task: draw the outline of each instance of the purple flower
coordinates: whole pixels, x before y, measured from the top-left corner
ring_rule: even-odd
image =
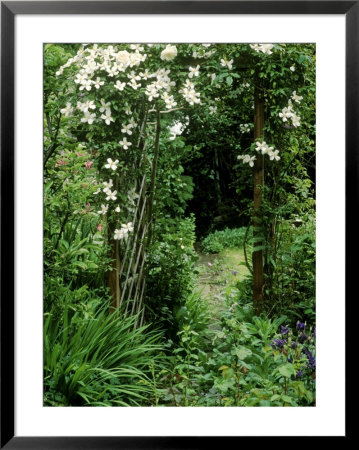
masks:
[[[233,276],[234,275],[237,275],[238,273],[238,271],[232,271]]]
[[[312,356],[308,356],[308,367],[312,369],[313,371],[316,367],[316,359]]]
[[[303,371],[301,370],[299,370],[296,375],[297,378],[299,378],[303,376]]]
[[[292,350],[293,349],[297,348],[297,344],[298,346],[297,342],[293,341],[291,345]]]
[[[313,371],[316,367],[316,361],[315,357],[313,357],[312,353],[305,347],[303,347],[303,353],[307,356],[308,360],[307,367],[313,369]]]
[[[287,326],[282,326],[281,324],[281,333],[283,336],[288,334],[289,332],[289,328],[285,327]]]
[[[293,362],[293,359],[290,355],[288,358],[288,362],[291,363]]]
[[[282,348],[286,342],[286,340],[282,339],[275,339],[275,341],[274,339],[270,345],[272,346],[273,349],[275,349],[276,347],[281,348]]]
[[[299,320],[296,325],[296,328],[299,330],[304,330],[306,325],[305,323],[301,323]]]

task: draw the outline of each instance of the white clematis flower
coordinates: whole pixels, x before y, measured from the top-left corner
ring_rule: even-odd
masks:
[[[123,129],[122,127],[121,132],[126,134],[127,133],[128,135],[132,135],[132,130],[131,132],[132,125],[130,124],[126,125],[122,125]]]
[[[129,148],[128,147],[132,145],[132,143],[128,141],[126,137],[124,137],[123,140],[119,141],[119,143],[125,150]]]
[[[112,192],[109,190],[108,189],[107,194],[106,201],[111,200],[115,201],[117,199],[116,194],[117,196],[117,192],[116,190]]]
[[[112,116],[111,115],[111,110],[109,109],[107,109],[105,113],[106,114],[102,114],[101,117],[105,122],[108,125],[110,125],[111,122],[114,122],[114,120]]]
[[[199,71],[200,65],[197,65],[195,68],[191,67],[189,67],[189,72],[188,77],[191,78],[194,76],[196,77],[199,76]]]
[[[112,159],[110,158],[107,159],[108,164],[104,165],[106,166],[104,167],[112,170],[115,171],[117,169],[117,165],[119,162],[119,160],[112,161]]]
[[[102,203],[101,208],[100,212],[99,210],[98,213],[100,216],[101,214],[104,215],[107,213],[108,209],[108,205],[103,205]]]

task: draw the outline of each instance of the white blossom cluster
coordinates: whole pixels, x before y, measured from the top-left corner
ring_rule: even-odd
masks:
[[[76,108],[84,114],[85,115],[81,118],[81,122],[91,124],[93,123],[96,117],[96,114],[91,112],[90,110],[95,110],[96,108],[96,104],[95,106],[94,102],[89,100],[90,101],[82,102],[78,101],[77,104]]]
[[[271,160],[280,161],[279,150],[275,150],[274,147],[270,146],[264,141],[263,142],[257,141],[255,150],[263,155],[268,155],[269,159]],[[256,160],[256,156],[251,156],[247,154],[245,155],[239,155],[238,154],[237,159],[242,160],[243,164],[249,164],[250,168],[254,166],[254,161]]]
[[[66,116],[64,117],[68,117],[72,116],[74,108],[72,107],[71,103],[66,103],[66,107],[61,109],[60,112]]]
[[[239,127],[241,132],[244,133],[249,133],[251,130],[251,124],[247,123],[243,124],[240,124]]]
[[[103,113],[101,116],[101,120],[102,118],[108,126],[112,122],[114,122],[114,119],[112,118],[110,106],[111,106],[110,102],[105,102],[104,98],[99,101],[101,102],[101,107],[100,105],[99,111]]]
[[[133,133],[132,129],[136,128],[137,124],[133,118],[131,117],[129,120],[128,124],[123,124],[121,130],[121,132],[128,135],[132,135]],[[119,145],[125,150],[126,150],[133,144],[129,141],[128,141],[126,135],[119,141]],[[128,111],[132,114],[132,113],[129,109]]]
[[[121,72],[125,72],[128,67],[132,68],[139,65],[142,62],[146,60],[147,54],[143,53],[144,47],[138,44],[131,44],[130,48],[132,52],[125,50],[118,51],[111,45],[105,48],[95,44],[90,48],[81,47],[74,58],[70,58],[56,73],[56,75],[61,75],[66,67],[70,67],[74,62],[82,66],[76,76],[75,83],[79,84],[79,90],[85,89],[89,91],[94,87],[97,89],[105,83],[98,78],[94,79],[95,72],[99,70],[103,70],[107,72],[108,76],[113,77],[117,75]]]
[[[170,140],[174,140],[177,136],[182,134],[186,126],[186,125],[178,121],[177,121],[170,127],[168,127],[169,130],[171,135]]]
[[[296,91],[293,91],[292,94],[291,99],[288,100],[288,106],[283,108],[279,115],[283,122],[288,122],[286,121],[291,120],[292,124],[295,128],[300,126],[300,116],[296,114],[293,108],[293,105],[292,100],[299,104],[303,98],[303,97],[296,94]]]
[[[238,155],[237,159],[242,160],[243,164],[249,164],[250,167],[253,167],[254,165],[254,161],[256,160],[256,156],[251,156],[247,154],[245,155]]]
[[[156,78],[156,81],[152,82],[151,84],[147,85],[145,93],[147,96],[149,101],[153,101],[154,98],[158,98],[161,90],[166,91],[160,97],[165,101],[167,109],[170,109],[177,104],[174,100],[173,96],[168,94],[173,86],[175,86],[175,82],[171,81],[169,76],[170,70],[168,69],[158,69],[154,74],[145,75],[149,78]]]
[[[117,240],[127,239],[128,237],[128,233],[133,231],[134,229],[133,224],[134,223],[130,222],[126,224],[121,224],[121,228],[119,229],[115,229],[114,234],[114,239]]]
[[[174,99],[173,95],[169,95],[168,92],[164,92],[161,96],[161,99],[164,100],[167,109],[171,109],[175,107],[177,104],[177,103]]]
[[[257,52],[261,52],[269,55],[273,53],[272,51],[271,51],[274,46],[273,44],[250,44],[250,47]]]
[[[280,157],[278,156],[279,150],[275,150],[274,147],[270,146],[264,141],[263,142],[257,141],[255,150],[258,152],[261,152],[262,156],[263,155],[267,154],[271,161],[272,160],[276,160],[276,161],[280,160]]]
[[[206,50],[207,48],[211,46],[211,44],[200,44],[205,48],[201,48],[197,50],[199,51],[194,51],[192,54],[193,57],[196,58],[200,59],[207,58],[211,57],[216,51],[215,49],[207,51]]]
[[[177,84],[169,77],[170,69],[160,68],[152,73],[147,70],[137,71],[137,67],[146,60],[145,46],[138,44],[131,44],[129,50],[120,50],[115,46],[110,45],[106,47],[95,45],[90,47],[82,46],[75,57],[69,59],[57,72],[58,77],[65,69],[73,64],[79,68],[74,80],[80,91],[90,91],[94,89],[99,89],[107,82],[102,73],[113,79],[113,86],[119,93],[129,88],[136,90],[143,88],[149,102],[160,97],[164,102],[167,110],[171,110],[177,106],[177,101],[170,91]],[[108,125],[115,121],[112,116],[110,104],[101,101],[100,115],[97,117],[95,112],[90,109],[96,109],[96,105],[84,107],[80,105],[78,109],[84,113],[81,122],[91,124],[101,119]],[[200,65],[189,67],[188,77],[182,89],[178,91],[187,103],[191,105],[200,104],[200,93],[196,92],[194,84],[191,80],[199,76]],[[178,51],[176,45],[168,44],[160,54],[161,60],[165,62],[172,61],[177,55]],[[75,110],[69,102],[61,111],[66,117],[70,117]],[[230,69],[233,60],[229,61],[222,59],[220,64],[227,65]],[[120,144],[125,148],[131,145],[125,141],[124,145]],[[203,44],[205,48],[211,44]],[[125,111],[126,115],[132,113]],[[146,46],[151,47],[151,43]]]
[[[111,191],[111,187],[113,186],[113,183],[111,179],[108,183],[106,182],[103,183],[104,186],[103,191],[107,196],[106,199],[108,202],[109,200],[116,201],[117,199],[117,190]],[[118,164],[118,160],[114,161],[114,163],[111,159],[107,159],[108,163],[105,167],[107,168],[111,168],[112,170],[116,170],[117,168],[116,164]]]
[[[82,102],[78,101],[76,107],[77,108],[72,107],[70,103],[67,103],[65,108],[61,108],[60,112],[66,116],[64,117],[69,117],[73,115],[75,108],[83,113],[83,117],[81,118],[81,122],[91,124],[95,121],[96,117],[96,113],[89,111],[97,109],[95,104],[93,100],[87,100],[89,101]],[[106,103],[102,98],[101,101],[101,107],[98,109],[103,113],[100,118],[103,119],[107,125],[114,121],[111,114],[110,103]]]
[[[111,179],[102,183],[104,187],[99,189],[94,193],[95,195],[103,192],[106,197],[106,201],[111,200],[115,201],[117,198],[117,190],[112,191],[111,189],[113,186],[113,180]],[[121,224],[121,228],[115,229],[114,234],[114,239],[119,240],[128,238],[128,233],[134,230],[133,224],[134,223],[130,222],[126,224]],[[105,216],[108,212],[109,204],[101,204],[101,209],[96,214]],[[108,164],[104,167],[114,169],[115,171],[117,167],[118,160],[113,161],[109,158],[107,160]],[[114,210],[116,213],[120,213],[122,208],[118,205]]]
[[[190,105],[194,105],[196,103],[200,103],[200,93],[195,91],[195,87],[193,83],[188,79],[187,79],[183,87],[179,92],[182,93],[182,94],[184,98]]]
[[[96,192],[94,192],[94,196],[102,192],[104,193],[106,197],[106,201],[113,200],[111,201],[116,201],[117,199],[117,190],[112,191],[111,189],[113,186],[113,180],[111,179],[107,182],[103,182],[103,188],[98,188]],[[114,161],[114,163],[111,159],[107,159],[108,163],[105,167],[108,168],[112,167],[117,168],[116,164],[118,163],[118,160]],[[101,211],[98,211],[98,214],[106,215],[108,210],[108,204],[104,205],[101,205]],[[116,212],[120,212],[120,206],[117,206],[115,209]]]

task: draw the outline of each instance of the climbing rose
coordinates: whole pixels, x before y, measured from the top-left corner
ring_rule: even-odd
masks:
[[[168,44],[165,49],[161,52],[161,59],[166,61],[170,61],[174,59],[177,55],[177,50],[176,46]]]

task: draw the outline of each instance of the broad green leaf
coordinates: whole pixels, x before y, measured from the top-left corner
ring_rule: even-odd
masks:
[[[293,375],[295,375],[295,370],[293,364],[289,363],[287,363],[282,366],[281,365],[278,369],[281,374],[287,378],[289,378]]]
[[[241,360],[243,360],[249,356],[253,355],[252,354],[252,351],[249,349],[243,346],[237,346],[239,347],[235,347],[234,352],[237,357]]]

